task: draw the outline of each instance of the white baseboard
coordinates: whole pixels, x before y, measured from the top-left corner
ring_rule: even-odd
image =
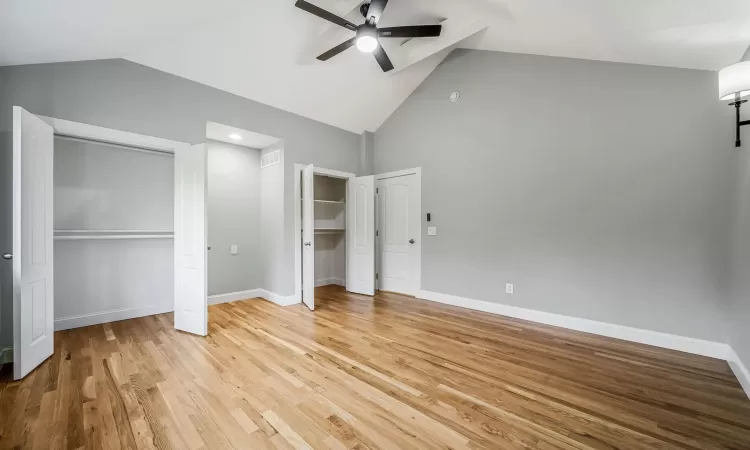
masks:
[[[249,299],[261,297],[263,296],[263,289],[251,289],[249,290],[241,291],[223,294],[212,295],[208,297],[208,304],[211,305],[230,302]]]
[[[266,299],[281,306],[290,306],[295,304],[299,304],[300,302],[295,295],[284,296],[279,294],[274,293],[264,289],[260,289],[261,297]]]
[[[173,305],[167,307],[151,306],[139,308],[113,310],[60,318],[55,319],[55,331],[58,331],[111,322],[165,313],[173,311]],[[264,289],[253,289],[245,291],[211,296],[208,296],[208,304],[215,304],[261,297],[281,306],[287,306],[299,303],[296,299],[294,295],[288,296],[283,296]]]
[[[750,372],[738,355],[733,349],[729,348],[726,359],[749,399],[750,397]]]
[[[322,278],[320,279],[316,279],[315,282],[315,287],[318,287],[330,285],[334,285],[345,286],[345,280],[343,280],[339,278]]]
[[[296,300],[294,295],[289,296],[285,296],[263,289],[258,288],[249,290],[210,296],[208,302],[210,305],[256,298],[262,298],[282,306],[289,306],[300,302]]]
[[[138,308],[124,309],[114,310],[67,317],[57,318],[54,323],[55,331],[59,331],[64,330],[111,322],[165,313],[173,311],[173,305],[165,306],[150,306]]]
[[[462,307],[565,328],[629,341],[721,359],[726,359],[730,348],[728,344],[636,328],[557,314],[511,306],[502,304],[422,290],[417,297],[428,300],[455,306]]]

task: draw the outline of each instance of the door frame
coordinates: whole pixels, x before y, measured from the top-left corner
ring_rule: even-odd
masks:
[[[295,303],[302,303],[302,240],[301,235],[302,231],[301,190],[301,179],[302,169],[310,164],[295,163],[293,172],[294,180],[294,231],[295,273]],[[318,167],[313,164],[313,173],[316,175],[322,175],[346,180],[357,177],[354,173],[340,171]],[[347,197],[346,202],[350,201]],[[346,194],[348,198],[348,189]]]
[[[153,151],[168,153],[175,153],[179,148],[191,145],[188,143],[166,139],[87,124],[45,116],[36,115],[51,126],[52,126],[54,135],[87,140],[93,140],[101,143],[119,145],[130,147],[134,150]]]
[[[93,141],[106,145],[107,144],[127,147],[134,151],[153,152],[175,154],[179,149],[189,148],[191,144],[184,142],[166,139],[103,127],[46,116],[36,115],[52,127],[54,136]],[[174,298],[171,309],[174,310]]]
[[[415,207],[419,213],[419,223],[420,230],[418,238],[421,239],[420,244],[420,252],[418,256],[415,260],[415,267],[412,267],[412,272],[417,279],[415,291],[407,294],[418,298],[421,288],[421,281],[422,253],[424,238],[427,233],[423,230],[422,219],[422,198],[421,194],[422,186],[422,169],[421,166],[413,168],[378,174],[375,175],[376,198],[375,203],[375,224],[376,228],[375,247],[375,259],[376,275],[382,273],[381,260],[381,249],[379,231],[379,194],[377,189],[378,181],[385,179],[415,175],[417,181],[416,185],[418,190],[417,195],[417,204]],[[375,285],[376,291],[380,289],[379,276],[376,276]]]

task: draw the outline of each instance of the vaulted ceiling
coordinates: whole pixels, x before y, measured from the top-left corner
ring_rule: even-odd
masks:
[[[750,42],[750,0],[390,0],[379,26],[443,23],[442,37],[407,41],[396,38],[383,43],[397,69],[383,74],[372,55],[351,49],[322,64],[314,56],[349,38],[354,34],[295,8],[293,0],[214,0],[210,1],[150,0],[6,0],[0,6],[0,65],[112,58],[124,58],[354,132],[375,131],[442,60],[452,48],[460,47],[697,69],[715,70],[739,60]],[[360,24],[359,0],[310,0],[316,4]]]

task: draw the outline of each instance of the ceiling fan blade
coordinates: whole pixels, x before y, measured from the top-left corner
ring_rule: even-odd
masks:
[[[371,0],[368,11],[367,15],[367,19],[373,18],[375,24],[377,24],[389,0]]]
[[[381,45],[378,45],[373,52],[375,58],[383,71],[387,72],[395,68],[394,67],[390,59]]]
[[[442,25],[418,25],[416,26],[407,26],[378,28],[378,37],[391,38],[409,38],[432,37],[438,37],[441,33]]]
[[[317,6],[303,0],[296,0],[295,6],[312,14],[338,25],[356,32],[357,27],[356,25]]]
[[[318,56],[317,59],[321,61],[326,61],[331,58],[337,55],[347,49],[351,47],[355,44],[357,38],[355,37],[348,40],[334,47]]]

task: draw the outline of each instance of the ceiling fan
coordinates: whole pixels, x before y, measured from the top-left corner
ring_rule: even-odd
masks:
[[[356,36],[323,53],[316,58],[324,62],[355,45],[360,51],[372,53],[384,72],[392,70],[394,66],[379,42],[378,38],[407,38],[436,37],[440,36],[442,25],[422,25],[378,28],[377,24],[389,0],[373,0],[369,3],[365,3],[360,6],[360,11],[365,19],[365,23],[358,25],[329,12],[304,0],[297,0],[295,6],[330,22],[356,32]]]

